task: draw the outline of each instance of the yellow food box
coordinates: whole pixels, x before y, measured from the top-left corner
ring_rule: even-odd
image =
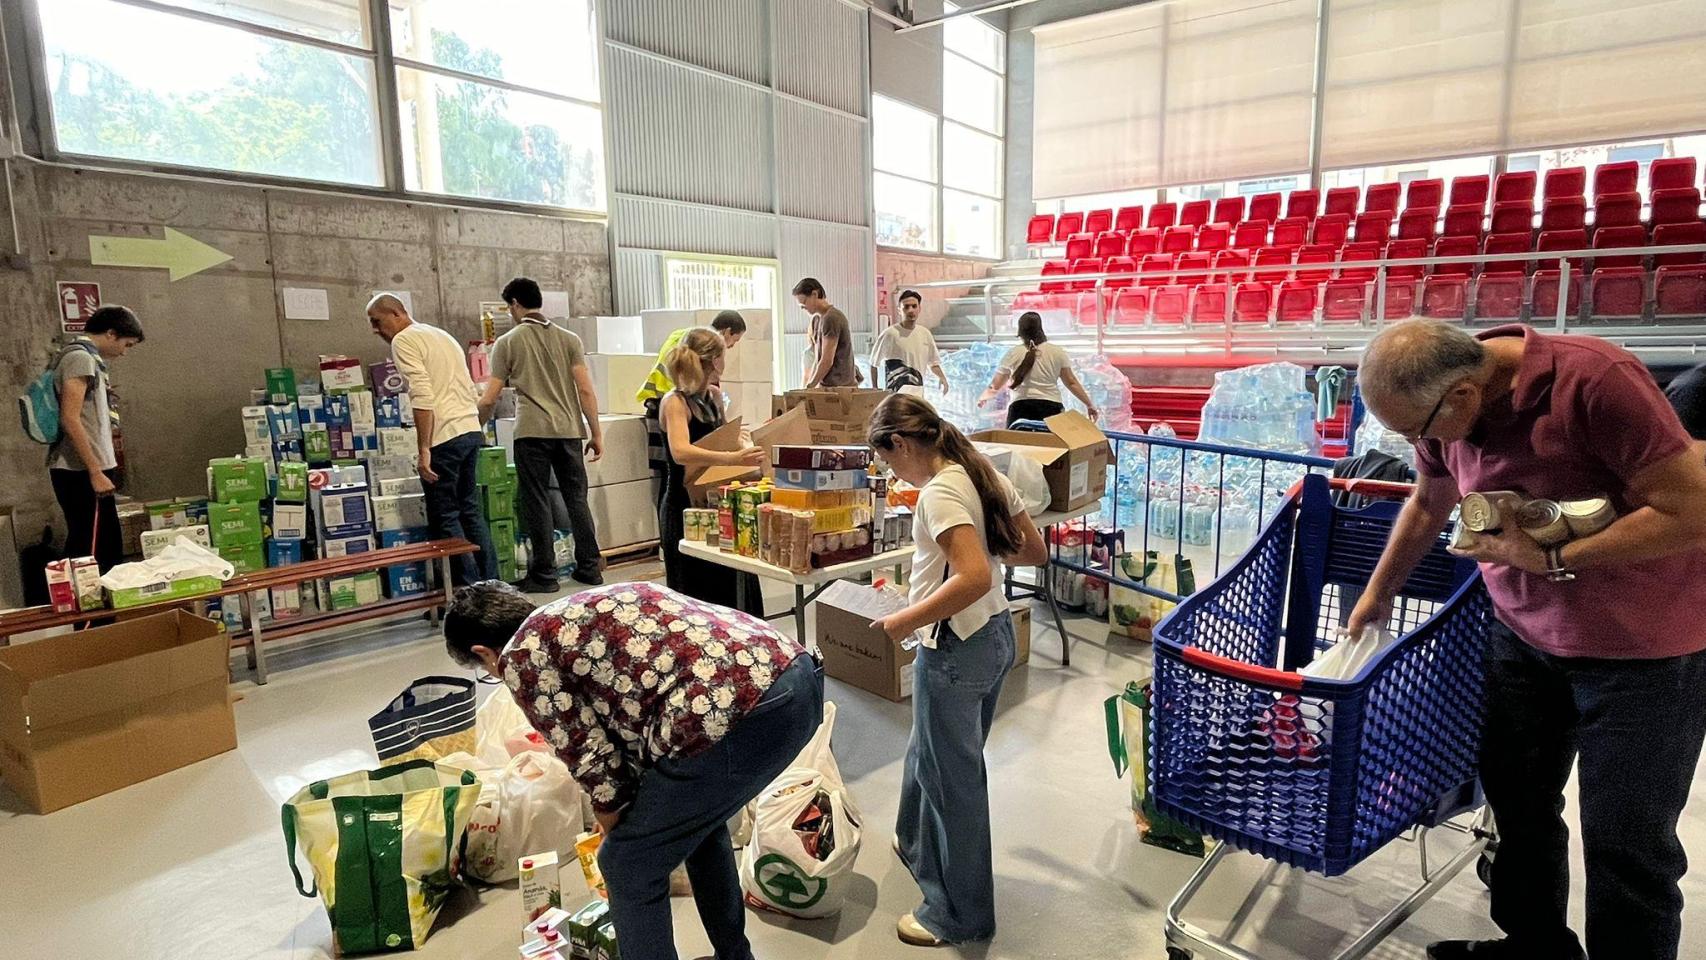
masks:
[[[771,494],[771,501],[781,507],[798,510],[827,510],[861,505],[869,501],[868,490],[846,490],[812,491],[783,488],[774,488]]]

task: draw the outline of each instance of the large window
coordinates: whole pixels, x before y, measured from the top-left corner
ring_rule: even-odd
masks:
[[[671,257],[666,260],[667,299],[668,309],[773,309],[775,300],[776,266],[745,261]]]
[[[873,155],[875,168],[873,197],[876,214],[876,240],[877,244],[932,252],[938,248],[936,226],[938,154],[937,147],[938,119],[929,113],[885,97],[872,96]]]
[[[39,0],[54,141],[62,154],[587,210],[604,209],[604,175],[593,0],[390,0],[385,23],[371,23],[368,0]],[[381,116],[396,108],[398,135],[387,144]],[[396,92],[396,104],[380,103],[382,70]],[[391,181],[392,153],[400,154],[401,183]]]

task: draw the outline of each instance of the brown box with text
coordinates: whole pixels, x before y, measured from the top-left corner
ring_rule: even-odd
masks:
[[[842,581],[825,591],[816,604],[816,635],[826,673],[831,677],[896,702],[904,701],[912,695],[915,651],[903,649],[881,631],[870,627],[873,621],[891,610],[873,605],[882,601],[879,591]]]

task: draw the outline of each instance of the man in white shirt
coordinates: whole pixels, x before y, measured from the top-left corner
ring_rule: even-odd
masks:
[[[452,564],[452,580],[459,585],[497,577],[497,563],[476,484],[476,461],[484,440],[478,413],[478,397],[460,345],[450,334],[438,328],[412,321],[404,304],[392,294],[378,294],[365,309],[373,332],[391,345],[392,358],[408,384],[418,442],[419,472],[422,480],[431,535],[435,539],[455,537],[466,539],[480,548],[478,554],[459,556]]]
[[[901,311],[900,323],[887,329],[878,337],[871,356],[871,379],[873,385],[881,385],[892,392],[906,386],[922,386],[924,372],[927,368],[939,379],[944,395],[949,391],[949,382],[940,364],[940,357],[932,333],[917,324],[921,307],[921,295],[913,290],[905,290],[898,299]]]

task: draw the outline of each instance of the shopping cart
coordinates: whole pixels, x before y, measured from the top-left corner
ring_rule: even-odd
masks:
[[[1422,884],[1337,956],[1341,960],[1361,958],[1470,862],[1486,854],[1494,834],[1477,789],[1477,757],[1484,704],[1483,654],[1492,608],[1475,564],[1434,545],[1402,590],[1389,626],[1398,639],[1350,680],[1317,679],[1294,672],[1332,644],[1380,556],[1400,505],[1385,499],[1357,509],[1334,505],[1332,486],[1372,498],[1405,494],[1409,487],[1333,480],[1316,475],[1303,480],[1248,553],[1205,589],[1183,601],[1156,629],[1150,788],[1159,809],[1220,842],[1168,907],[1165,930],[1170,960],[1187,960],[1197,954],[1251,960],[1256,956],[1181,919],[1184,908],[1232,848],[1330,877],[1341,875],[1395,838],[1408,833],[1420,849]],[[1436,871],[1428,863],[1427,830],[1443,826],[1469,835],[1469,843]]]

